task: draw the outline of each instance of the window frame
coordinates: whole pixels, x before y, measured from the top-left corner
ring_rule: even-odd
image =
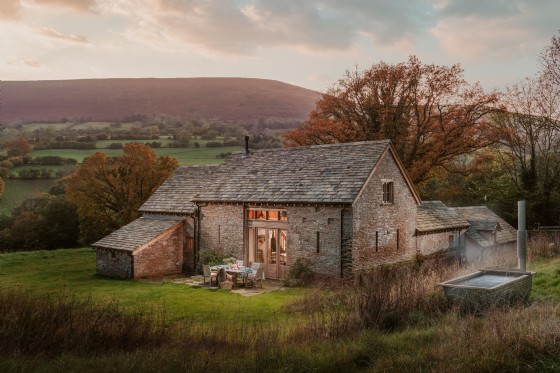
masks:
[[[382,181],[382,204],[391,205],[389,204],[394,204],[394,180],[384,179]]]

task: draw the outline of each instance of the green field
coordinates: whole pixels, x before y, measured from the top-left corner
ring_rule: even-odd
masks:
[[[196,148],[155,148],[154,151],[158,156],[171,156],[176,158],[180,165],[193,165],[219,163],[223,162],[223,159],[217,158],[218,154],[230,152],[238,152],[242,151],[241,147],[230,147],[208,148],[204,147]],[[34,157],[45,156],[58,156],[76,159],[80,164],[87,157],[98,151],[102,152],[110,156],[118,156],[122,154],[122,150],[116,149],[88,149],[84,150],[68,149],[46,149],[44,150],[35,150],[30,154]]]
[[[11,215],[12,210],[17,207],[26,199],[41,193],[47,193],[56,180],[52,179],[39,179],[33,180],[11,179],[5,179],[5,188],[3,197],[0,200],[0,214]]]

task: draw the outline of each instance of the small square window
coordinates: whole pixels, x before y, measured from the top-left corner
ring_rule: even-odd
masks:
[[[383,182],[383,200],[382,198],[383,203],[393,204],[394,200],[394,191],[393,182],[391,181],[386,181],[388,182]]]

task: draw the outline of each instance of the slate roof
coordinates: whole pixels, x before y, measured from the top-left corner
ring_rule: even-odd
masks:
[[[194,195],[198,193],[204,186],[210,178],[213,172],[217,171],[217,165],[208,165],[204,166],[183,166],[178,168],[157,190],[140,208],[139,211],[145,213],[173,213],[186,215],[190,215],[196,211],[196,205],[191,201]]]
[[[448,207],[440,201],[422,201],[417,210],[416,224],[418,233],[425,233],[455,229],[465,228],[469,227],[469,223],[451,208]]]
[[[487,230],[493,226],[496,226],[497,230],[496,235],[496,244],[505,244],[515,242],[517,241],[517,230],[502,219],[490,209],[485,206],[472,206],[470,207],[456,207],[452,209],[464,218],[472,223],[471,227],[467,230],[466,235],[474,241],[484,247],[494,246],[492,242],[484,238],[478,231]]]
[[[211,167],[182,167],[152,195],[140,209],[141,212],[189,213],[195,210],[192,201],[201,202],[289,203],[326,203],[345,204],[353,202],[382,155],[391,143],[387,140],[372,141],[252,151],[247,157],[243,153],[231,155],[222,165]]]
[[[183,219],[166,217],[164,218],[146,218],[142,217],[135,220],[91,245],[95,248],[105,248],[128,251],[132,252],[142,246],[146,244],[156,237],[170,229]]]

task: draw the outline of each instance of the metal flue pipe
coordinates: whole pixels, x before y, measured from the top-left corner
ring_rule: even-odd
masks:
[[[517,242],[518,268],[523,271],[526,271],[526,255],[527,237],[526,226],[525,203],[524,199],[523,200],[518,201],[518,219]]]

